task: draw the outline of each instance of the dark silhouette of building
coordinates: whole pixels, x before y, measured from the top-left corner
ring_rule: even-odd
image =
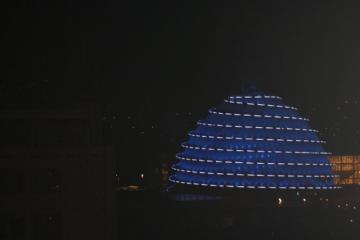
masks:
[[[1,127],[0,141],[1,145],[0,154],[0,239],[66,239],[71,240],[88,239],[116,239],[116,234],[115,183],[115,152],[113,147],[105,145],[103,140],[104,130],[101,120],[101,112],[94,106],[82,106],[74,109],[39,109],[2,111],[0,115]]]

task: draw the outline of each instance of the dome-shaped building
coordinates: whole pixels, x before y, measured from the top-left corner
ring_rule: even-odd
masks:
[[[317,131],[310,128],[308,119],[301,117],[296,108],[285,105],[280,97],[267,95],[256,92],[240,96],[230,96],[219,106],[210,109],[207,117],[203,120],[198,121],[198,126],[195,130],[190,132],[188,141],[182,144],[184,150],[176,156],[179,161],[172,166],[173,173],[168,180],[181,185],[201,186],[208,188],[215,187],[225,188],[272,189],[334,189],[333,174],[327,157],[329,153],[325,152],[321,144],[325,143],[318,138]]]

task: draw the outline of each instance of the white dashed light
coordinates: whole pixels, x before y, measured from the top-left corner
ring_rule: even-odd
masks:
[[[229,100],[225,99],[224,101],[227,103],[233,104],[237,104],[253,106],[270,107],[282,108],[286,109],[297,110],[297,108],[284,105],[275,105],[271,104],[255,103],[248,102]]]
[[[303,128],[298,128],[282,127],[264,126],[257,126],[243,125],[229,124],[223,125],[225,124],[217,124],[198,121],[197,124],[201,126],[217,127],[236,128],[255,129],[275,130],[280,130],[295,131],[314,132],[318,132],[318,130]]]
[[[267,153],[284,154],[296,154],[315,155],[329,155],[332,153],[326,152],[319,152],[299,151],[291,151],[285,150],[287,151],[281,150],[271,150],[251,149],[245,149],[229,148],[225,148],[203,147],[195,146],[183,143],[182,146],[183,147],[187,149],[191,149],[209,151],[224,151],[231,152],[235,151],[236,152],[263,153]]]
[[[194,158],[182,157],[179,154],[175,156],[177,159],[182,160],[198,162],[207,162],[211,163],[214,162],[218,163],[237,164],[249,164],[268,165],[284,165],[295,166],[293,165],[302,166],[304,165],[309,166],[331,166],[335,164],[325,163],[313,163],[293,162],[271,162],[271,160],[270,160],[266,162],[256,161],[258,162],[246,161],[241,161],[221,160],[216,160],[216,161],[209,159]]]
[[[228,98],[232,99],[230,98],[239,99],[277,99],[281,100],[282,98],[277,96],[267,95],[249,95],[247,96],[231,96]]]
[[[257,188],[274,189],[313,189],[313,187],[290,186],[288,187],[280,186],[282,187],[271,186],[267,186],[261,185],[257,186],[249,185],[225,185],[225,186],[222,184],[208,184],[209,186],[214,187],[222,187],[233,186],[237,188],[248,188],[253,189]],[[183,184],[193,185],[197,186],[201,185],[201,183],[193,182],[188,182],[190,181],[185,182],[183,181],[175,180],[170,177],[169,180],[171,182]],[[323,186],[325,187],[314,187],[317,189],[338,189],[342,188],[339,186],[329,187]]]
[[[228,176],[235,176],[256,177],[272,177],[287,178],[302,178],[305,176],[302,174],[287,174],[289,175],[281,174],[268,174],[256,173],[258,174],[250,173],[243,173],[223,172],[218,172],[214,173],[214,172],[201,171],[189,170],[176,167],[172,166],[171,169],[178,172],[182,172],[196,174],[201,174],[201,175],[205,174],[209,175]],[[316,178],[321,177],[326,178],[330,178],[338,176],[339,175],[326,174],[328,175],[306,175],[306,177],[311,178]]]
[[[271,115],[265,114],[267,115],[255,114],[249,114],[245,113],[243,114],[239,113],[235,113],[219,111],[214,109],[210,109],[209,112],[210,114],[221,115],[231,116],[244,117],[251,117],[262,118],[266,118],[285,119],[296,120],[305,121],[309,121],[309,119],[305,118],[291,116],[275,115]]]

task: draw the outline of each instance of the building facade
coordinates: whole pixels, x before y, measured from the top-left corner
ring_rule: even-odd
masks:
[[[176,156],[179,161],[172,166],[173,174],[168,178],[172,182],[179,185],[203,187],[253,189],[333,189],[338,187],[334,185],[331,166],[326,155],[330,154],[323,149],[324,142],[319,139],[317,131],[311,128],[308,119],[302,117],[295,107],[287,106],[283,101],[281,97],[268,95],[258,92],[252,92],[244,95],[227,97],[222,104],[210,109],[206,118],[199,121],[196,129],[190,132],[188,140],[182,144],[183,151]]]
[[[359,185],[360,183],[360,155],[341,155],[343,156],[337,155],[339,156],[330,156],[329,159],[332,164],[332,166],[333,172],[338,174],[338,177],[334,178],[336,184],[339,185]]]

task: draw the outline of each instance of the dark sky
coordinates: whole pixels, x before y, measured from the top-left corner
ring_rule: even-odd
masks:
[[[298,107],[303,116],[310,118],[312,127],[320,130],[324,139],[328,141],[327,150],[337,153],[360,153],[360,30],[360,3],[355,1],[238,1],[234,4],[199,2],[189,4],[181,1],[177,4],[172,1],[157,2],[149,1],[42,1],[13,1],[5,9],[6,26],[2,30],[7,74],[1,78],[1,102],[2,108],[71,106],[78,102],[91,101],[100,104],[107,114],[107,122],[115,142],[126,142],[124,146],[127,158],[137,149],[144,149],[142,157],[152,156],[156,158],[165,152],[172,154],[178,150],[179,143],[186,137],[186,132],[194,128],[197,120],[205,116],[208,108],[222,101],[228,95],[241,93],[242,82],[249,81],[255,83],[258,88],[271,94],[282,96],[287,104]]]

